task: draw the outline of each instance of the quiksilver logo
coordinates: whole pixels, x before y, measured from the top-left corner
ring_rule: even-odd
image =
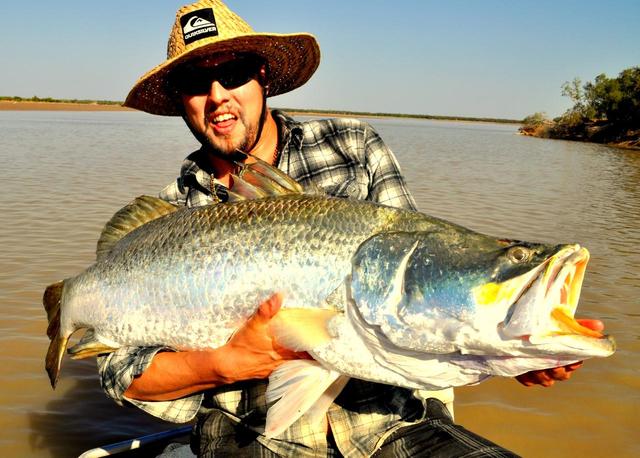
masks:
[[[212,9],[203,9],[201,10],[197,10],[184,15],[180,18],[185,44],[189,44],[197,40],[218,35],[218,31],[214,15]]]

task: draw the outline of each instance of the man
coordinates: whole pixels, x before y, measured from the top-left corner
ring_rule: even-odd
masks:
[[[391,152],[369,125],[352,119],[298,122],[280,112],[267,109],[266,98],[298,88],[310,78],[319,64],[320,54],[315,38],[306,34],[259,34],[218,0],[203,0],[179,9],[169,40],[167,61],[145,74],[132,89],[125,104],[155,114],[181,116],[203,147],[186,158],[177,181],[161,191],[161,197],[176,204],[194,206],[224,202],[234,169],[231,159],[243,158],[239,151],[273,164],[304,184],[316,185],[332,195],[369,200],[414,210],[415,206]],[[98,359],[104,390],[119,403],[129,402],[159,417],[176,422],[186,422],[199,415],[191,448],[200,455],[261,456],[368,456],[470,455],[513,456],[511,453],[453,423],[443,404],[435,398],[422,399],[410,390],[352,380],[329,409],[325,425],[320,428],[306,423],[303,416],[281,435],[270,439],[260,434],[267,408],[264,396],[266,379],[273,369],[288,359],[306,357],[278,346],[269,333],[269,321],[277,312],[282,299],[277,295],[260,305],[257,313],[222,347],[210,351],[176,352],[169,348],[124,348]],[[521,381],[526,384],[549,384],[568,377],[576,366],[526,374]]]

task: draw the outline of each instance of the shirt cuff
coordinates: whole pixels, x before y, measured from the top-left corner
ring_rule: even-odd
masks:
[[[147,370],[156,354],[162,351],[176,351],[168,347],[123,347],[109,355],[99,359],[98,363],[102,377],[102,386],[107,395],[120,405],[127,403],[131,404],[152,415],[167,421],[178,423],[184,423],[193,419],[200,407],[203,397],[202,392],[171,401],[143,401],[130,398],[124,394],[135,378]]]

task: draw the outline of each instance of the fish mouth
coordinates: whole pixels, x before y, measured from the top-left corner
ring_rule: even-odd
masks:
[[[613,351],[615,345],[612,339],[600,332],[581,325],[574,317],[578,304],[587,264],[590,257],[588,250],[580,245],[572,245],[564,247],[526,275],[526,280],[510,309],[506,319],[500,326],[502,337],[520,339],[535,345],[545,344],[554,342],[567,344],[572,340],[571,347],[591,347],[593,343],[599,341],[596,345],[609,354]]]
[[[544,303],[551,308],[550,314],[555,330],[550,330],[551,335],[576,334],[583,335],[588,337],[601,338],[604,334],[586,327],[577,322],[574,317],[578,304],[587,264],[590,258],[588,249],[575,245],[562,250],[548,260],[546,268],[544,272],[541,286],[546,292],[544,299]]]

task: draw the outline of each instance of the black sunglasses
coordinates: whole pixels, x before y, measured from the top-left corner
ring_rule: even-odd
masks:
[[[188,64],[178,68],[174,72],[172,76],[172,83],[179,93],[190,95],[201,95],[210,92],[212,82],[216,81],[227,90],[235,89],[247,83],[251,80],[257,77],[263,64],[263,62],[255,58],[237,58],[212,67],[206,67]]]

